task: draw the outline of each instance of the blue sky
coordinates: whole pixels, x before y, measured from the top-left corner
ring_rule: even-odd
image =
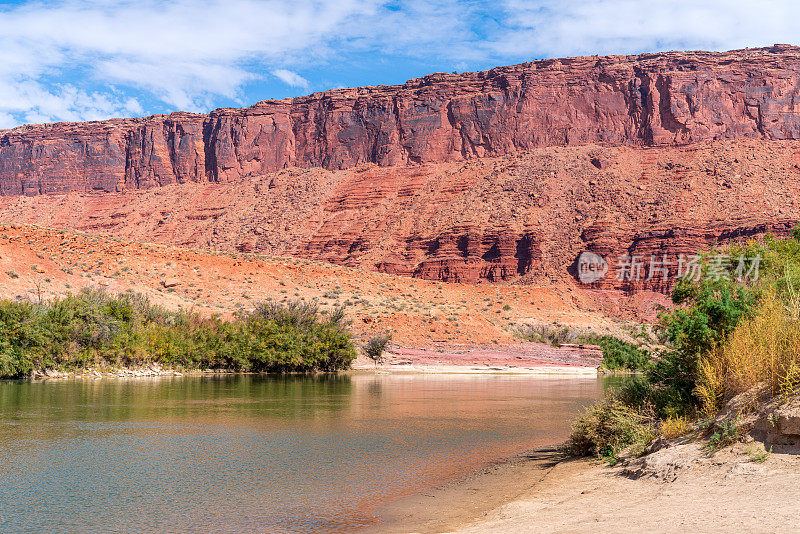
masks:
[[[296,96],[339,87],[397,83],[435,71],[472,71],[548,57],[686,49],[722,50],[782,43],[800,44],[800,3],[795,0],[698,0],[694,1],[604,0],[589,1],[375,0],[225,0],[201,2],[182,0],[88,1],[0,1],[0,129],[26,123],[100,119],[115,116],[138,116],[182,110],[203,112],[218,107],[250,105],[262,99]]]

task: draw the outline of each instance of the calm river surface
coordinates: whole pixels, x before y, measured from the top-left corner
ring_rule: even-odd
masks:
[[[354,374],[334,377],[277,377],[239,376],[162,378],[158,379],[28,382],[0,382],[0,532],[351,532],[374,521],[370,513],[380,503],[417,491],[532,447],[556,443],[567,436],[570,418],[602,393],[603,382],[596,378],[560,378],[490,375],[388,375]]]

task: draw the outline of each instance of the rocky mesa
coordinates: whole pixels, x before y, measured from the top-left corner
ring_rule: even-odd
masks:
[[[76,191],[118,191],[187,182],[228,182],[293,166],[345,169],[372,162],[382,166],[453,161],[477,157],[506,155],[538,147],[595,144],[645,146],[681,145],[694,142],[732,138],[793,139],[800,137],[798,93],[800,86],[800,48],[787,45],[727,52],[675,52],[622,56],[602,56],[545,60],[473,73],[429,75],[400,85],[334,90],[298,98],[261,102],[246,109],[219,109],[207,115],[180,113],[143,118],[27,126],[0,132],[0,193],[30,195]]]
[[[182,113],[147,118],[21,127],[0,134],[0,220],[208,249],[305,257],[376,271],[450,282],[473,283],[483,281],[576,282],[576,260],[583,250],[601,254],[611,262],[607,277],[587,287],[614,309],[618,303],[614,292],[667,291],[668,279],[624,280],[613,263],[622,255],[676,258],[710,245],[772,233],[784,236],[800,219],[800,130],[797,118],[800,83],[800,47],[777,45],[767,48],[715,53],[697,52],[575,58],[541,61],[477,73],[435,74],[400,85],[338,90],[282,101],[266,101],[245,109],[221,109],[206,115]]]

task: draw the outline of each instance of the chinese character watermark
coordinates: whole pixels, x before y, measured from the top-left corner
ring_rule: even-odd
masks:
[[[640,281],[666,281],[681,279],[698,282],[702,280],[713,281],[729,280],[741,283],[757,281],[762,257],[758,255],[754,256],[718,254],[713,254],[702,256],[698,254],[690,255],[682,254],[671,257],[667,254],[635,255],[625,254],[619,256],[614,263],[616,280],[621,282]],[[584,250],[578,258],[578,279],[585,284],[590,284],[604,279],[609,271],[609,262],[603,256]]]

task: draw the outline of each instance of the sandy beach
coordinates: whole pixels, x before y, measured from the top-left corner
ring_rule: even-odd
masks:
[[[432,491],[398,500],[377,510],[382,523],[364,532],[426,533],[447,532],[467,534],[493,532],[511,533],[616,532],[777,532],[797,527],[800,504],[796,498],[800,477],[800,458],[793,454],[773,453],[764,464],[753,463],[747,453],[749,445],[740,444],[712,455],[706,452],[700,443],[690,443],[653,456],[634,473],[630,467],[608,467],[591,460],[562,460],[554,449],[539,449],[484,470]]]

